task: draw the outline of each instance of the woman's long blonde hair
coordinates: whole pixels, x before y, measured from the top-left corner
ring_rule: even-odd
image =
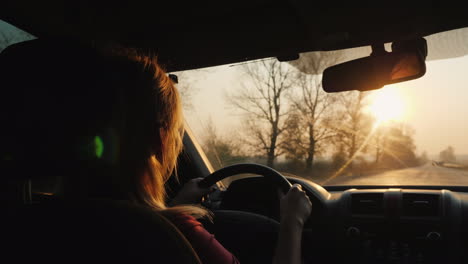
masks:
[[[173,81],[162,68],[158,65],[156,57],[141,55],[133,50],[114,49],[109,57],[113,58],[112,64],[125,69],[122,74],[129,74],[128,82],[120,80],[118,85],[122,87],[124,121],[120,123],[120,152],[119,156],[120,170],[119,177],[121,190],[125,190],[128,197],[134,201],[151,207],[169,217],[179,213],[189,214],[197,218],[209,216],[208,211],[202,207],[186,205],[168,208],[165,202],[166,198],[165,184],[176,168],[178,156],[182,150],[183,124],[183,116],[180,96]]]

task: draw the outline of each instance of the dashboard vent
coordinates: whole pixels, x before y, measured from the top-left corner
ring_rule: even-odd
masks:
[[[352,214],[373,215],[383,215],[383,193],[366,193],[360,194],[352,194]]]
[[[431,217],[439,216],[440,195],[436,194],[421,194],[409,193],[407,194],[403,194],[403,215],[406,216]]]

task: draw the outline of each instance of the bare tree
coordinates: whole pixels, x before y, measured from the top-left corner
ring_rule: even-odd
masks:
[[[202,147],[206,155],[215,169],[218,169],[231,164],[240,163],[246,160],[246,156],[242,152],[239,145],[236,141],[236,138],[231,136],[227,137],[222,136],[218,131],[210,118],[209,118],[204,129],[204,135],[202,139]]]
[[[442,162],[454,162],[456,161],[456,157],[455,154],[454,149],[452,146],[448,146],[447,148],[440,152],[439,157]]]
[[[426,164],[429,160],[429,159],[428,155],[426,151],[423,151],[419,157],[418,158],[418,164],[421,165]]]
[[[282,154],[280,137],[285,129],[285,120],[288,113],[287,108],[286,95],[288,91],[292,86],[293,73],[291,68],[288,64],[279,62],[275,59],[271,59],[242,65],[242,68],[249,78],[251,82],[243,84],[242,88],[235,93],[228,96],[229,103],[246,114],[245,124],[246,134],[246,141],[255,152],[260,153],[266,158],[268,166],[273,167],[275,159]]]
[[[372,139],[369,142],[369,147],[375,148],[374,165],[385,168],[398,168],[415,166],[419,164],[418,158],[416,154],[416,149],[413,136],[414,132],[409,126],[399,122],[393,121],[391,122],[381,123],[378,127],[374,128],[371,134]]]
[[[414,131],[410,127],[404,124],[400,123],[392,123],[387,125],[382,136],[384,139],[384,143],[381,148],[382,150],[381,157],[379,161],[387,168],[399,168],[410,167],[418,165],[418,161],[416,153],[416,147],[414,143],[414,137],[413,139]]]
[[[383,127],[379,127],[374,130],[372,137],[372,142],[374,149],[375,147],[374,160],[374,164],[379,164],[382,156],[385,149],[385,145],[386,141],[385,132]]]
[[[341,122],[337,123],[335,128],[338,135],[336,143],[343,146],[337,147],[343,149],[346,155],[348,165],[352,168],[352,162],[360,152],[364,152],[367,150],[366,146],[371,134],[373,119],[364,111],[366,104],[366,93],[354,91],[339,95],[339,101],[342,107],[340,116]]]
[[[296,81],[297,89],[295,93],[291,93],[291,100],[295,111],[299,112],[300,118],[296,118],[300,125],[289,126],[297,131],[288,134],[296,138],[291,138],[289,142],[296,142],[294,152],[304,156],[306,169],[310,169],[314,161],[315,155],[320,153],[331,138],[335,136],[336,132],[329,124],[336,115],[333,115],[333,105],[336,101],[336,95],[328,94],[322,90],[322,79],[321,75],[303,73],[306,72],[318,72],[324,67],[323,65],[330,62],[329,58],[322,58],[319,53],[315,57],[306,63],[302,63],[300,70],[296,75]],[[289,147],[287,151],[292,150]]]
[[[285,130],[283,135],[284,141],[288,143],[282,145],[282,149],[285,153],[285,157],[289,160],[296,164],[301,164],[303,161],[306,154],[306,149],[304,142],[304,137],[303,118],[300,112],[294,109],[293,109],[287,117],[285,124]]]
[[[177,87],[182,99],[182,105],[184,110],[189,111],[193,109],[193,99],[198,91],[196,87],[196,83],[199,77],[203,76],[204,70],[192,70],[190,71],[182,71],[174,73],[177,78]]]

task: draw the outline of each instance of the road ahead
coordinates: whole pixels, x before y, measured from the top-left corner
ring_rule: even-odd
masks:
[[[429,163],[423,166],[405,169],[389,171],[373,175],[359,176],[341,176],[327,182],[326,185],[336,185],[334,184],[343,185],[438,185],[443,186],[445,185],[450,186],[457,185],[468,186],[468,171],[458,169],[434,166]]]

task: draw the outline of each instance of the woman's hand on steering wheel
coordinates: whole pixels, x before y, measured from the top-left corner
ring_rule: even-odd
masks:
[[[203,196],[204,196],[215,190],[214,189],[214,186],[204,187],[200,186],[199,182],[204,178],[194,178],[185,183],[182,188],[175,197],[170,203],[171,206],[185,204],[196,204],[201,202]]]
[[[303,228],[304,224],[310,215],[312,208],[312,204],[307,195],[302,189],[301,185],[295,183],[282,198],[280,202],[280,208],[281,220],[277,246],[273,260],[274,264],[290,263],[295,264],[303,263],[301,259],[301,254],[302,250],[301,245]]]
[[[307,220],[311,213],[312,209],[312,204],[309,198],[306,193],[302,190],[302,186],[298,184],[294,184],[285,195],[281,199],[280,205],[281,223],[286,222],[290,224],[298,224],[302,227]]]

